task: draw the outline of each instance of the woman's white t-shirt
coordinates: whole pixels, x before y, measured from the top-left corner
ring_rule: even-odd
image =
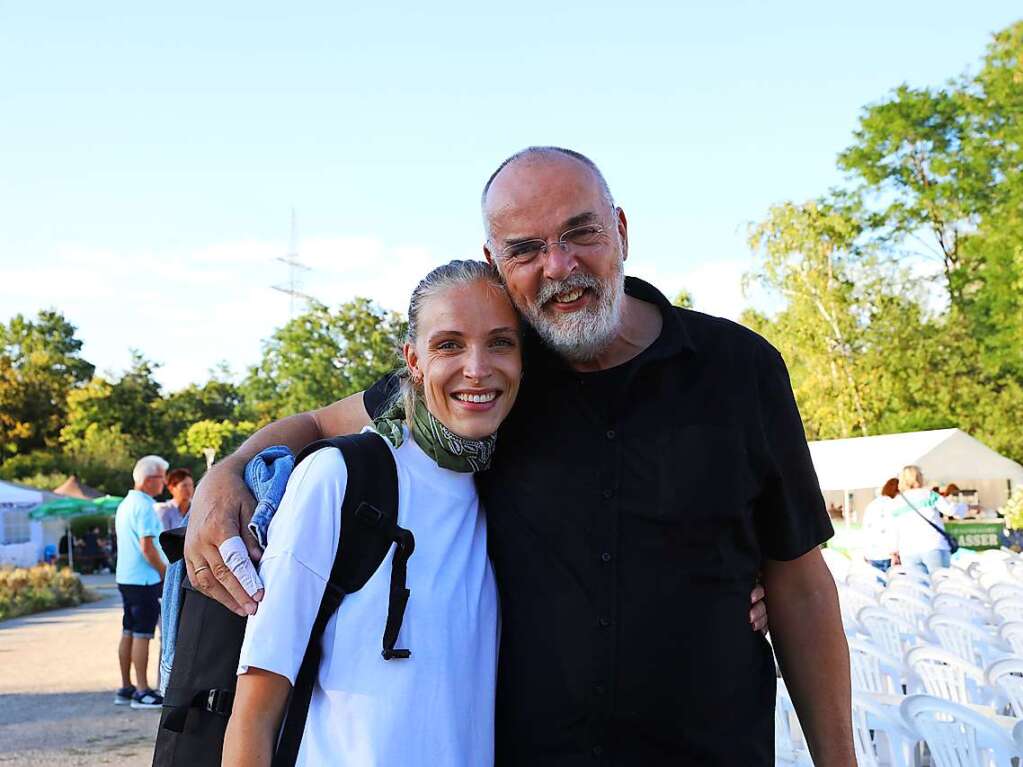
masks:
[[[897,540],[894,521],[891,516],[890,511],[893,505],[892,499],[884,495],[879,495],[869,503],[864,512],[863,528],[864,532],[864,540],[863,555],[869,560],[883,560],[891,558],[892,552],[896,550]]]
[[[934,550],[945,551],[950,549],[947,540],[934,526],[945,529],[941,515],[954,516],[955,509],[938,494],[927,488],[912,488],[904,491],[894,498],[889,512],[895,521],[898,551],[902,556],[919,554]]]
[[[380,654],[386,621],[393,549],[363,589],[346,597],[325,630],[323,657],[304,732],[297,765],[462,767],[493,764],[493,724],[499,625],[497,591],[487,552],[486,527],[472,475],[442,469],[405,434],[405,442],[394,452],[399,480],[398,524],[415,534],[415,550],[408,562],[407,585],[411,593],[396,647],[410,649],[411,658],[385,661]],[[305,459],[294,471],[280,506],[269,527],[267,547],[259,565],[266,592],[256,614],[248,619],[239,665],[239,675],[254,667],[282,674],[294,684],[337,549],[347,471],[339,450],[325,449]]]

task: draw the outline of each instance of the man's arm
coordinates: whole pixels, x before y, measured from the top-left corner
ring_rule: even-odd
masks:
[[[269,424],[250,436],[235,452],[212,467],[197,486],[191,507],[185,542],[185,560],[189,580],[195,587],[241,615],[254,614],[257,604],[224,563],[218,548],[226,539],[241,535],[254,559],[258,559],[261,552],[246,527],[256,504],[244,482],[243,473],[246,463],[265,448],[274,445],[287,445],[294,453],[315,440],[359,431],[371,421],[363,403],[363,393],[359,392],[319,410],[288,417]]]
[[[165,575],[166,565],[155,544],[153,536],[144,536],[140,538],[140,550],[144,557],[151,566],[159,572],[162,581]]]
[[[851,687],[848,649],[843,629],[835,584],[818,549],[814,549],[792,561],[767,560],[764,567],[765,588],[770,600],[771,639],[781,670],[807,740],[816,767],[854,767],[856,763],[852,738],[851,711]]]

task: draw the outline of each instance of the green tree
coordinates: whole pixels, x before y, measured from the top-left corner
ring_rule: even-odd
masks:
[[[117,380],[111,381],[99,376],[94,377],[87,385],[70,393],[68,397],[68,409],[66,423],[60,433],[61,442],[72,452],[81,448],[87,436],[89,428],[94,426],[103,434],[115,428],[130,441],[132,452],[139,454],[165,449],[169,439],[163,432],[160,412],[162,395],[160,386],[154,376],[155,364],[148,361],[137,351],[133,351],[131,367]]]
[[[693,301],[692,294],[687,289],[682,288],[677,294],[672,302],[674,306],[691,309],[693,306]]]
[[[192,424],[205,420],[216,421],[225,421],[237,419],[244,407],[243,397],[239,387],[230,380],[230,370],[222,366],[211,371],[209,379],[201,385],[191,384],[182,389],[170,393],[155,404],[161,423],[161,432],[174,439]]]
[[[94,367],[80,356],[82,342],[75,336],[76,330],[58,311],[46,310],[39,312],[34,321],[18,314],[5,325],[0,322],[0,462],[11,455],[45,447],[55,443],[66,412],[66,402],[69,391],[88,380],[93,373]]]
[[[357,298],[333,310],[315,303],[304,313],[277,330],[263,345],[263,360],[251,369],[241,387],[246,403],[258,422],[262,422],[320,407],[365,388],[397,366],[399,347],[405,331],[405,324],[398,314],[381,310],[367,299]]]
[[[234,422],[226,421],[201,420],[192,424],[179,435],[176,446],[180,453],[204,458],[207,450],[212,450],[215,455],[221,456],[232,452],[250,434],[257,428],[255,423],[248,421]]]

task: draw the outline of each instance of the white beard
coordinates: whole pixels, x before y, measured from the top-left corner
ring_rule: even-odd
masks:
[[[541,287],[535,303],[525,307],[523,312],[527,320],[546,344],[560,355],[573,362],[585,362],[593,360],[610,346],[620,329],[624,290],[623,259],[618,259],[616,268],[606,283],[589,274],[573,274],[565,280],[545,282]],[[580,311],[564,314],[544,311],[543,307],[556,295],[577,288],[589,288],[596,296],[596,303]]]

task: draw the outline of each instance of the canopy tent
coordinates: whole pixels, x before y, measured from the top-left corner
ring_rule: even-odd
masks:
[[[59,498],[59,496],[44,490],[6,481],[0,480],[0,563],[21,566],[32,564],[39,560],[43,550],[43,541],[47,533],[39,523],[31,521],[28,514],[43,502]]]
[[[38,520],[57,517],[65,520],[67,528],[68,552],[68,565],[73,569],[73,553],[74,541],[70,524],[71,517],[87,514],[102,514],[110,516],[115,514],[118,506],[123,498],[114,496],[104,496],[90,501],[82,498],[60,497],[42,504],[33,509],[28,515],[33,519]]]
[[[71,475],[63,484],[53,490],[56,494],[69,497],[89,500],[100,497],[104,494],[96,489],[82,483],[78,479],[75,475]]]
[[[986,505],[996,506],[1003,502],[1011,485],[1023,486],[1023,466],[998,453],[959,429],[937,430],[809,442],[811,454],[822,492],[841,491],[847,498],[857,491],[853,506],[858,509],[873,497],[873,490],[881,486],[888,478],[896,476],[904,465],[920,466],[927,483],[941,486],[954,481],[957,485],[975,484],[985,487]]]

